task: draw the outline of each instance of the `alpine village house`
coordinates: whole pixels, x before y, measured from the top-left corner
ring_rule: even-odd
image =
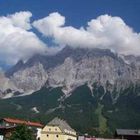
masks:
[[[55,118],[50,122],[42,129],[41,133],[40,140],[77,140],[77,138],[76,131],[69,126],[66,121],[62,120],[58,118]]]
[[[21,125],[23,124],[27,126],[28,128],[32,129],[33,132],[36,138],[38,139],[40,131],[41,131],[44,126],[45,125],[40,124],[42,123],[28,121],[16,119],[10,118],[2,118],[4,119],[0,119],[0,140],[4,140],[2,139],[10,137],[13,131],[15,131],[15,127],[16,129],[17,125]]]

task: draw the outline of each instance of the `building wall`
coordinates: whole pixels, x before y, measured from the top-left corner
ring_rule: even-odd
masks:
[[[90,140],[127,140],[125,139],[117,139],[105,138],[93,138]]]
[[[76,134],[75,136],[67,134],[64,134],[58,126],[45,126],[41,132],[40,140],[77,140]]]
[[[44,134],[41,134],[40,140],[77,140],[77,138],[76,137],[64,134],[53,134],[47,133],[49,134],[45,133],[42,133]]]
[[[58,126],[45,126],[42,131],[49,133],[62,133],[62,132]]]
[[[2,135],[0,135],[0,140],[3,140],[4,136]]]
[[[37,128],[37,134],[36,138],[37,140],[40,139],[41,135],[42,128],[41,130],[41,128]]]
[[[6,127],[7,125],[7,127],[9,126],[13,126],[15,125],[10,123],[3,121],[5,120],[1,120],[0,122],[0,126]]]
[[[76,136],[64,135],[64,139],[62,140],[77,140],[77,137]]]
[[[111,139],[107,138],[100,138],[90,137],[80,136],[79,135],[78,140],[128,140],[126,139],[113,139],[109,138]]]

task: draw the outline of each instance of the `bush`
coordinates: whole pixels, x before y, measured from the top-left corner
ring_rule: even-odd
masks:
[[[35,138],[32,131],[31,132],[31,128],[30,130],[27,126],[23,125],[18,125],[20,126],[17,126],[15,130],[12,134],[9,140],[35,140]]]

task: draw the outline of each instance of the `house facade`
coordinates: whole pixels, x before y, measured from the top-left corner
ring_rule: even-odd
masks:
[[[15,132],[16,126],[11,126],[13,127],[0,127],[0,140],[3,140],[5,138],[9,138],[11,135],[14,130]]]
[[[78,136],[78,140],[128,140],[126,139],[121,139],[123,138],[119,139],[113,138],[115,139],[109,138],[98,138],[91,136]]]
[[[58,118],[55,118],[44,127],[41,132],[40,140],[77,140],[77,138],[76,131],[69,126],[66,121],[62,120]]]
[[[1,119],[0,120],[0,127],[1,135],[0,133],[1,138],[0,140],[5,137],[10,137],[10,136],[16,127],[17,125],[21,125],[23,124],[27,126],[28,128],[32,129],[33,132],[37,139],[38,139],[39,135],[40,135],[39,133],[42,129],[44,126],[45,125],[40,124],[42,123],[27,121],[18,119],[8,118],[3,118]]]
[[[130,140],[140,140],[140,130],[132,129],[116,129],[115,136],[116,138],[120,138]]]

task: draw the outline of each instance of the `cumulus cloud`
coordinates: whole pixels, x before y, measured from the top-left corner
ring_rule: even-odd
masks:
[[[20,59],[26,60],[36,53],[40,53],[42,54],[47,51],[49,54],[53,54],[57,52],[62,49],[62,46],[68,45],[72,47],[76,47],[101,48],[106,49],[104,48],[110,49],[122,54],[131,54],[140,55],[140,34],[133,31],[133,29],[128,26],[120,17],[114,17],[107,15],[102,15],[88,22],[86,27],[76,28],[69,26],[65,26],[65,17],[56,12],[51,14],[46,17],[42,19],[37,20],[30,24],[30,18],[32,17],[32,13],[28,11],[22,11],[14,14],[9,15],[0,17],[0,62],[5,63],[9,65],[14,64]],[[46,37],[51,37],[54,43],[56,44],[55,47],[49,47],[39,39],[37,35],[31,30],[34,27]]]
[[[44,53],[47,47],[46,46],[33,32],[27,30],[31,29],[30,18],[32,15],[30,12],[26,11],[23,12],[21,12],[6,16],[0,17],[0,61],[8,64],[12,64],[16,63],[19,59],[21,59],[25,60],[32,56],[33,54],[38,53]]]
[[[71,26],[65,26],[65,17],[56,12],[55,12],[44,18],[33,22],[33,26],[40,32],[47,37],[52,37],[55,43],[61,45],[68,45],[74,47],[82,47],[97,48],[110,49],[122,54],[132,54],[139,55],[140,53],[140,34],[135,32],[119,17],[113,17],[109,15],[102,15],[96,18],[97,19],[92,19],[91,21],[87,22],[87,27],[82,27],[78,29]]]
[[[6,18],[9,18],[11,22],[14,26],[22,28],[26,30],[27,30],[31,29],[30,18],[32,17],[32,13],[28,11],[22,11],[20,12],[16,12],[15,14],[11,15],[10,15]]]

